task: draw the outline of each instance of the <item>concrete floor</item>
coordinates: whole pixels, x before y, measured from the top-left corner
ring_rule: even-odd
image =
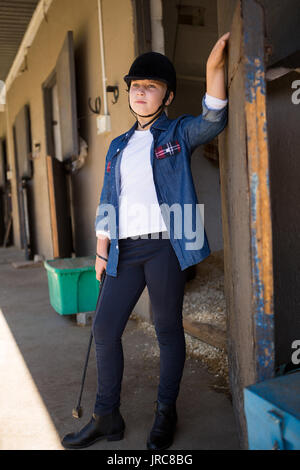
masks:
[[[49,302],[47,275],[44,267],[13,268],[12,261],[25,261],[23,252],[12,247],[0,249],[0,374],[1,378],[0,397],[0,450],[63,450],[59,440],[68,432],[78,430],[89,421],[93,408],[96,391],[96,372],[94,347],[92,348],[82,403],[85,415],[79,420],[72,418],[72,409],[77,403],[83,367],[91,328],[77,326],[75,316],[61,316],[54,311]],[[239,449],[231,401],[226,394],[218,392],[214,387],[216,380],[196,359],[187,358],[177,404],[178,424],[175,440],[170,450],[193,450],[197,449],[218,450]],[[125,364],[121,401],[121,412],[126,423],[125,438],[121,441],[113,442],[101,441],[91,446],[90,450],[146,450],[146,439],[153,422],[159,370],[159,358],[149,356],[149,350],[156,340],[141,329],[136,321],[129,319],[123,337]]]

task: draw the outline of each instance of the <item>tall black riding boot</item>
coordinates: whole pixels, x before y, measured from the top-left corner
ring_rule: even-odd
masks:
[[[124,420],[117,407],[111,414],[103,416],[93,415],[89,423],[78,432],[68,434],[63,438],[62,443],[63,446],[68,449],[76,449],[88,447],[97,441],[105,438],[109,441],[115,441],[123,439],[125,426]]]
[[[148,437],[147,444],[147,448],[150,450],[161,450],[166,449],[172,445],[176,427],[177,419],[176,404],[165,404],[157,401],[155,420],[152,428]]]

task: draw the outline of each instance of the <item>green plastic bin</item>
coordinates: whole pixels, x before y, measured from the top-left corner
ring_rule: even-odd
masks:
[[[96,278],[95,265],[95,256],[88,257],[60,258],[44,261],[44,265],[47,271],[50,302],[55,311],[62,315],[75,314],[83,312],[89,312],[95,310],[99,292],[99,282]]]

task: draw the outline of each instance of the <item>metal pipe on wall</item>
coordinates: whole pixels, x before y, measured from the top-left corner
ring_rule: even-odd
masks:
[[[164,35],[164,31],[162,21],[163,17],[162,4],[162,0],[150,0],[151,27],[152,35],[152,51],[159,52],[163,54],[165,53]]]
[[[104,105],[103,114],[105,115],[109,114],[108,113],[107,99],[106,86],[107,79],[105,69],[104,45],[103,33],[102,12],[102,1],[98,0],[98,11],[99,33],[100,49],[101,61],[101,73],[102,77],[103,95],[103,107]]]

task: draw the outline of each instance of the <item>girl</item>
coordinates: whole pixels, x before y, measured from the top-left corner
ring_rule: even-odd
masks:
[[[124,79],[128,86],[129,107],[137,120],[130,130],[112,141],[106,157],[104,180],[95,223],[97,245],[95,270],[97,279],[105,275],[92,328],[95,341],[98,376],[98,387],[93,416],[89,423],[78,432],[66,435],[62,441],[65,448],[84,448],[101,439],[118,440],[123,438],[125,426],[124,420],[119,410],[124,361],[121,338],[129,317],[142,292],[147,285],[154,317],[154,324],[160,349],[160,376],[154,422],[147,440],[147,448],[153,450],[165,449],[172,445],[177,420],[176,403],[185,361],[185,340],[182,322],[182,306],[188,267],[200,262],[209,255],[210,251],[204,228],[199,215],[198,203],[190,168],[191,154],[196,147],[211,140],[223,130],[227,123],[227,102],[225,86],[225,49],[230,33],[226,33],[217,41],[210,54],[206,66],[207,89],[202,101],[203,114],[197,116],[185,115],[173,120],[167,118],[164,109],[171,104],[176,94],[176,74],[173,65],[164,55],[153,52],[143,54],[136,59]],[[174,215],[171,220],[170,207]]]

